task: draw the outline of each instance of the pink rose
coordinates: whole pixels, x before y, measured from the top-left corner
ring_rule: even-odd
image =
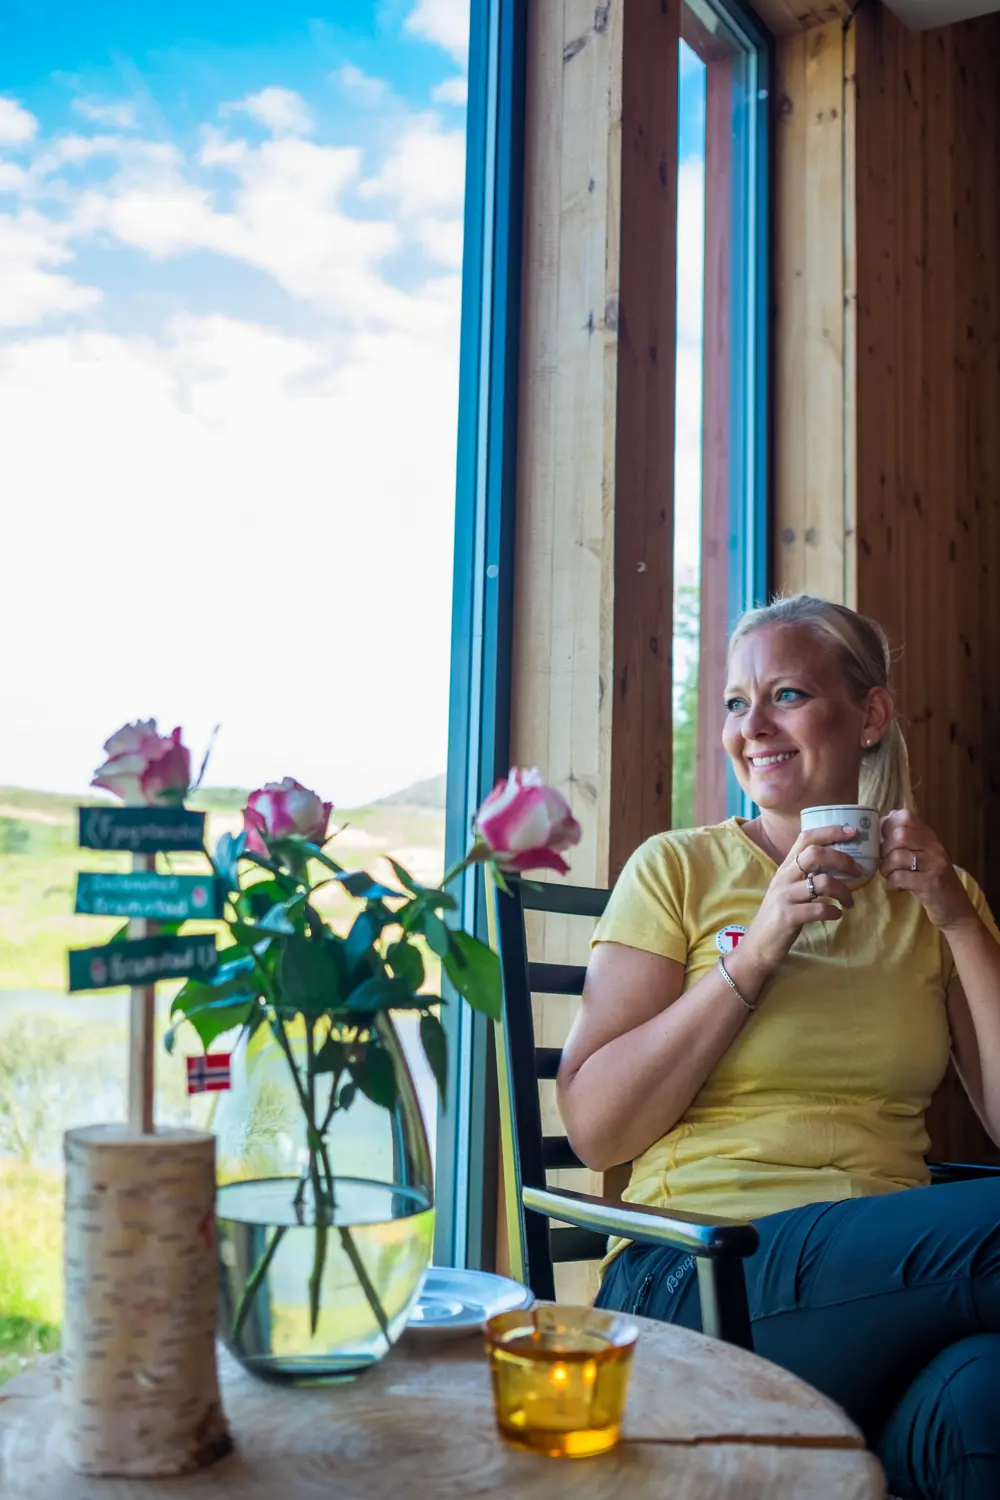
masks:
[[[578,844],[582,831],[563,795],[544,783],[537,769],[525,770],[514,767],[505,781],[500,781],[482,804],[475,821],[475,831],[502,871],[515,872],[545,868],[565,875],[569,868],[559,852]]]
[[[246,848],[249,852],[267,856],[266,840],[296,835],[316,844],[322,844],[326,837],[332,803],[322,801],[317,794],[307,789],[290,776],[279,783],[269,783],[251,794],[244,812],[244,828],[247,834]]]
[[[190,751],[182,744],[180,728],[175,728],[170,736],[159,735],[155,719],[125,725],[106,742],[104,748],[107,759],[94,775],[91,785],[110,791],[129,805],[182,804],[189,790],[191,777]]]

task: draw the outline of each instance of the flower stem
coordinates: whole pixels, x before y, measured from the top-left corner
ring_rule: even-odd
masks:
[[[245,1283],[235,1314],[232,1335],[234,1343],[238,1338],[254,1297],[269,1268],[275,1254],[286,1232],[287,1226],[279,1226],[275,1230],[270,1242]]]
[[[341,1242],[371,1309],[376,1319],[388,1347],[391,1343],[388,1320],[377,1290],[369,1277],[356,1245],[349,1225],[337,1226]],[[332,1189],[333,1177],[325,1142],[320,1142],[320,1155]]]

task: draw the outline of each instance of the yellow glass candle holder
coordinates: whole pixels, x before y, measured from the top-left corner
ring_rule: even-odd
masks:
[[[535,1452],[558,1457],[586,1457],[606,1452],[618,1442],[634,1347],[639,1333],[635,1324],[620,1314],[586,1307],[544,1305],[497,1315],[486,1322],[486,1343],[491,1366],[496,1416],[500,1434],[512,1443]]]

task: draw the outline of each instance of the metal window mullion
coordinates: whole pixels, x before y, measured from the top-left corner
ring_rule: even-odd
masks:
[[[525,0],[487,0],[472,11],[469,149],[479,154],[467,171],[466,246],[464,269],[457,517],[446,858],[452,864],[465,854],[474,809],[506,765],[509,746],[509,676],[516,457],[517,365],[520,312],[521,205]],[[478,1266],[491,1260],[495,1243],[497,1147],[491,1027],[451,993],[444,1019],[453,1061],[446,1108],[441,1118],[435,1258],[438,1263]],[[486,937],[486,914],[479,872],[469,871],[462,884],[459,909],[463,925]]]

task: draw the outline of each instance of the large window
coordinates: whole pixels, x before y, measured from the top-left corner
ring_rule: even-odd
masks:
[[[726,638],[739,612],[764,598],[766,587],[766,462],[767,138],[769,58],[763,35],[743,11],[702,0],[686,0],[681,13],[679,108],[676,461],[675,468],[674,747],[673,824],[680,827],[716,821],[740,807],[739,792],[728,771],[720,743]]]
[[[116,922],[71,915],[75,871],[102,863],[75,850],[74,812],[107,736],[129,717],[156,715],[168,729],[180,723],[196,753],[220,726],[201,797],[213,835],[236,825],[247,790],[290,773],[336,803],[342,862],[370,866],[392,852],[424,880],[440,876],[443,863],[463,226],[468,0],[409,0],[235,5],[229,0],[154,0],[128,7],[81,0],[73,6],[5,8],[0,66],[0,639],[3,643],[0,814],[0,1379],[58,1337],[60,1314],[61,1133],[68,1125],[124,1116],[125,995],[66,996],[65,948],[105,940]],[[160,1120],[209,1119],[185,1094],[183,1062],[158,1054]],[[433,1085],[418,1069],[430,1132],[437,1126]]]

